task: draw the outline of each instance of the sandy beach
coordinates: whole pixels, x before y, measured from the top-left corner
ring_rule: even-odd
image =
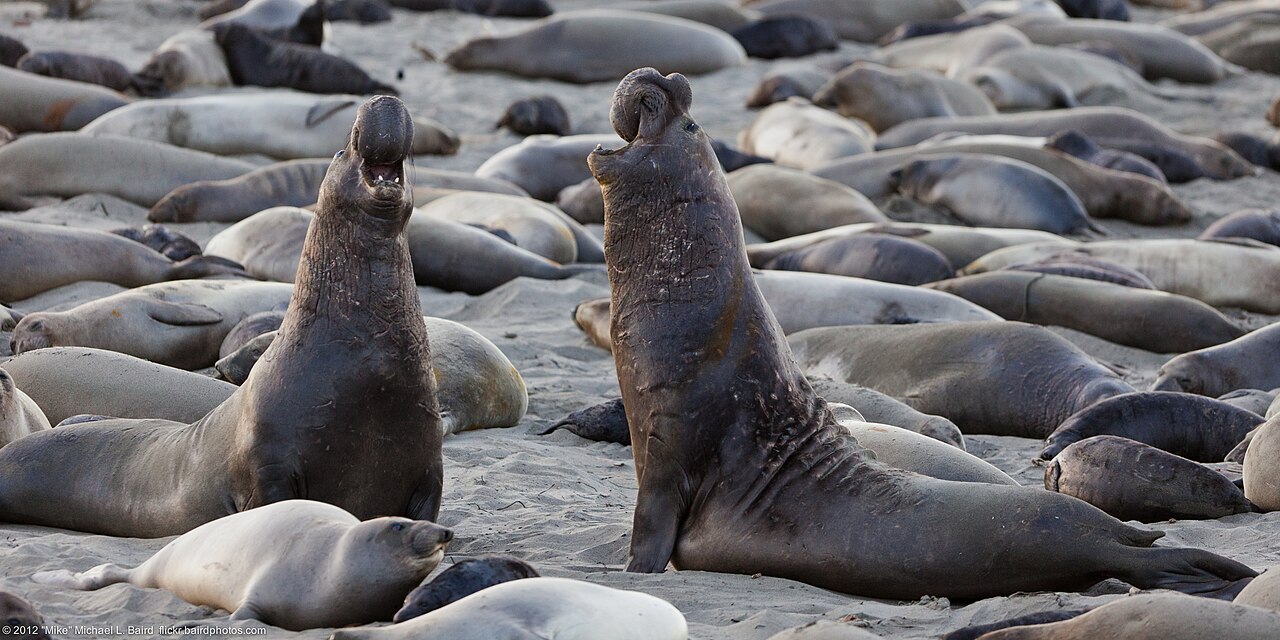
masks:
[[[610,294],[603,272],[559,281],[519,279],[478,297],[420,287],[424,313],[463,323],[492,340],[513,362],[528,383],[529,411],[517,427],[464,433],[445,439],[445,485],[440,522],[456,533],[443,566],[480,554],[506,553],[528,561],[545,575],[568,577],[652,594],[673,603],[686,616],[692,639],[762,640],[786,628],[821,619],[848,621],[886,638],[935,638],[955,629],[1041,611],[1092,607],[1129,592],[1128,585],[1108,580],[1087,593],[1023,593],[968,603],[928,597],[911,603],[862,599],[782,579],[686,571],[649,575],[624,573],[637,486],[630,448],[585,440],[565,432],[536,435],[565,414],[619,396],[612,357],[589,342],[569,317],[576,304]],[[485,73],[460,73],[422,56],[413,46],[425,47],[439,57],[471,36],[516,28],[526,21],[486,18],[450,12],[416,13],[397,9],[391,22],[367,26],[333,23],[332,46],[382,81],[394,84],[412,111],[438,120],[462,134],[462,148],[455,157],[418,156],[416,165],[467,171],[521,138],[493,126],[509,102],[529,95],[552,94],[568,108],[574,133],[609,133],[608,109],[615,82],[579,85]],[[226,612],[190,605],[167,591],[116,585],[94,592],[69,591],[31,582],[33,572],[56,569],[84,570],[107,561],[132,567],[172,539],[124,539],[30,526],[0,525],[0,587],[31,600],[60,637],[82,637],[76,627],[101,637],[127,636],[131,625],[140,637],[185,637],[170,627],[198,627],[204,637],[240,637],[229,627],[262,628],[268,638],[327,638],[330,629],[292,633],[256,622],[229,623]],[[58,21],[41,18],[39,5],[0,2],[0,32],[18,38],[32,48],[64,48],[113,57],[135,70],[165,38],[197,23],[195,0],[100,0],[83,20]],[[1185,87],[1210,102],[1145,99],[1127,103],[1179,131],[1199,134],[1236,130],[1271,136],[1264,113],[1280,92],[1280,77],[1248,72],[1213,85]],[[1193,237],[1219,217],[1248,207],[1274,207],[1280,200],[1280,174],[1266,171],[1228,183],[1199,180],[1172,188],[1196,213],[1189,225],[1155,228],[1108,220],[1099,221],[1109,238]],[[1203,547],[1261,570],[1280,563],[1280,512],[1148,525],[1167,534],[1158,545]],[[743,66],[692,78],[694,116],[711,135],[731,143],[755,115],[743,105],[756,80],[770,68],[792,62],[753,60]],[[146,224],[146,209],[108,196],[88,195],[3,218],[104,229]],[[1041,448],[1037,439],[967,435],[968,449],[1028,486],[1043,486],[1043,468],[1032,462]],[[1076,331],[1053,329],[1101,361],[1120,369],[1135,388],[1146,389],[1170,354],[1156,354],[1112,344]],[[13,305],[22,312],[59,308],[122,289],[100,283],[78,283]],[[199,223],[172,226],[203,243],[229,224]],[[1280,317],[1223,310],[1248,330],[1279,321]],[[840,49],[814,58],[866,56],[873,47],[844,42]],[[557,11],[609,4],[585,0],[551,0]],[[1172,12],[1136,9],[1135,20],[1154,21]]]

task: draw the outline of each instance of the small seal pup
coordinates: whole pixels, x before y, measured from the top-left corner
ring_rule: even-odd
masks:
[[[394,622],[399,623],[431,612],[486,588],[514,580],[538,577],[539,573],[529,564],[517,558],[509,556],[492,555],[466,559],[451,566],[429,581],[425,581],[406,596],[403,605],[393,618]]]
[[[417,640],[423,638],[437,638],[453,640],[479,640],[545,638],[566,640],[687,640],[687,623],[679,610],[664,600],[644,593],[615,589],[582,581],[563,578],[535,577],[506,582],[475,593],[457,602],[406,622],[385,627],[337,630],[329,640]]]
[[[393,514],[434,521],[439,509],[443,480],[440,411],[430,364],[430,347],[412,271],[405,227],[412,211],[411,193],[405,186],[405,165],[412,141],[412,121],[403,102],[378,95],[359,109],[346,148],[334,156],[301,257],[291,303],[278,337],[243,386],[204,418],[190,425],[164,421],[111,420],[40,432],[0,449],[0,516],[4,520],[131,537],[156,537],[180,534],[222,516],[293,498],[327,501],[362,519]]]
[[[163,588],[191,603],[229,610],[231,620],[256,620],[294,631],[388,620],[405,594],[437,567],[453,532],[431,522],[395,517],[382,517],[364,521],[333,505],[307,500],[287,500],[217,519],[178,537],[138,567],[127,569],[108,563],[78,574],[63,570],[36,573],[31,579],[39,583],[89,591],[124,582],[140,587]]]
[[[1083,589],[1106,577],[1118,577],[1140,588],[1161,587],[1200,593],[1229,592],[1257,573],[1246,566],[1200,549],[1148,548],[1162,533],[1133,528],[1076,499],[1030,488],[939,480],[890,468],[874,460],[845,430],[805,379],[750,273],[738,214],[706,134],[688,114],[693,94],[685,77],[644,68],[627,75],[616,89],[609,119],[627,146],[592,152],[588,164],[602,186],[606,208],[605,250],[611,284],[613,353],[631,432],[639,489],[633,523],[629,572],[657,573],[667,568],[769,575],[802,581],[823,588],[880,598],[915,599],[925,594],[977,599],[1022,590]],[[930,522],[949,522],[944,529],[921,526]],[[911,550],[923,545],[932,550],[923,556]]]

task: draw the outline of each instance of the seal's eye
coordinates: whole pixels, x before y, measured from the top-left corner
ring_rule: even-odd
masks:
[[[340,150],[334,154],[334,159],[342,158],[341,157],[345,155],[345,150]]]
[[[393,531],[399,532],[405,530],[405,525],[402,523],[396,523],[391,527]]]
[[[22,625],[22,621],[17,618],[11,618],[6,621],[6,625],[13,626],[18,626]]]
[[[692,133],[697,131],[699,127],[697,123],[693,121],[691,121],[685,126],[685,130]]]

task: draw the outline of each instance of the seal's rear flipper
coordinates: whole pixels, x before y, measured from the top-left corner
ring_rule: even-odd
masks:
[[[1231,601],[1258,573],[1243,564],[1204,550],[1187,548],[1153,548],[1142,551],[1135,563],[1135,570],[1128,575],[1119,577],[1142,589],[1168,589],[1189,594]]]
[[[95,590],[110,585],[129,581],[132,570],[123,568],[113,564],[105,564],[81,573],[75,573],[65,570],[60,570],[41,572],[32,575],[32,580],[38,583],[72,589],[85,590]]]

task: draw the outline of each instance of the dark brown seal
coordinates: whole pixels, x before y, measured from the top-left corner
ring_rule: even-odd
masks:
[[[509,105],[496,125],[497,128],[505,127],[520,135],[551,134],[562,136],[570,134],[570,119],[563,106],[554,96],[542,95],[518,100]]]
[[[133,76],[123,64],[115,60],[91,55],[62,51],[37,51],[26,54],[14,66],[21,70],[44,76],[89,83],[107,87],[117,91],[124,91],[130,87],[133,81]]]
[[[27,54],[29,50],[21,41],[6,35],[0,33],[0,65],[10,67],[16,66],[17,61]]]
[[[1091,437],[1068,446],[1045,468],[1044,481],[1046,489],[1080,498],[1120,519],[1153,522],[1171,519],[1213,519],[1256,510],[1239,488],[1222,474],[1198,463],[1151,446],[1123,437],[1104,435]]]
[[[1120,436],[1144,443],[1183,457],[1200,462],[1221,462],[1249,433],[1263,422],[1262,416],[1219,400],[1190,394],[1173,392],[1138,392],[1113,397],[1086,408],[1068,418],[1048,437],[1040,458],[1052,459],[1072,443],[1094,436],[1103,435]]]
[[[244,25],[228,22],[212,26],[217,42],[226,55],[228,69],[234,84],[268,87],[286,87],[307,92],[327,94],[369,94],[373,93],[396,94],[397,89],[374,79],[352,62],[324,52],[317,47],[288,42],[277,41]]]
[[[946,256],[932,247],[911,239],[893,235],[868,233],[829,239],[777,256],[763,266],[767,269],[814,272],[856,277],[907,285],[920,285],[953,277],[955,272]]]
[[[426,580],[406,596],[403,606],[394,616],[393,622],[398,623],[424,615],[489,587],[519,579],[539,577],[537,570],[526,562],[512,556],[491,555],[462,560],[430,579]]]
[[[0,449],[0,515],[4,520],[133,537],[154,537],[178,534],[225,515],[294,497],[332,503],[363,519],[394,514],[434,521],[439,508],[442,484],[441,421],[425,326],[411,266],[405,229],[413,204],[403,181],[413,125],[402,102],[380,95],[360,107],[347,146],[332,162],[304,248],[292,300],[279,335],[245,384],[204,418],[191,425],[161,420],[111,420],[46,431]]]
[[[995,271],[931,283],[927,287],[957,295],[994,312],[1007,320],[1017,320],[1041,325],[1067,327],[1120,344],[1159,353],[1180,353],[1221,344],[1242,336],[1244,332],[1215,308],[1192,298],[1164,292],[1133,288],[1111,283],[1053,274],[1016,271]]]
[[[1198,549],[1147,549],[1161,534],[1127,526],[1081,501],[1034,489],[991,484],[949,482],[887,468],[849,437],[794,363],[780,328],[755,283],[746,257],[739,215],[705,133],[688,114],[692,91],[685,77],[644,68],[624,77],[614,96],[610,120],[627,145],[615,151],[595,150],[588,161],[603,190],[606,207],[606,254],[612,292],[612,349],[631,432],[639,488],[628,571],[660,572],[671,562],[680,569],[771,575],[877,598],[914,599],[926,594],[977,599],[1022,590],[1080,589],[1112,575],[1144,588],[1160,586],[1204,593],[1226,589],[1256,573],[1240,564]]]

